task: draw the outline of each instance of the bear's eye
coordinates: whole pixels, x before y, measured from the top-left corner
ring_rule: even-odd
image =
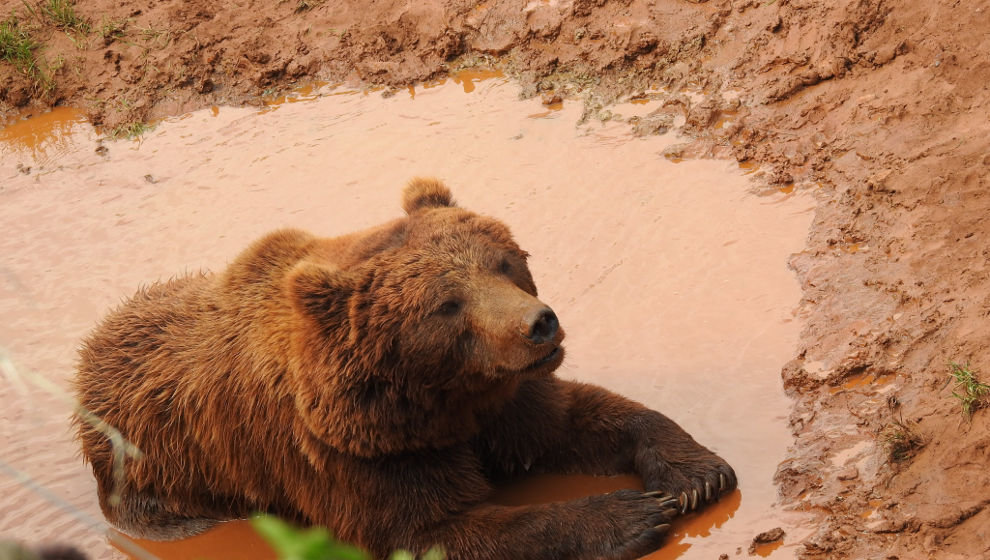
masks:
[[[511,271],[512,268],[511,265],[507,259],[502,259],[502,260],[499,266],[499,272],[502,274],[508,275]]]
[[[442,316],[452,316],[459,312],[462,306],[461,302],[457,300],[448,300],[442,304],[438,307],[435,313]]]

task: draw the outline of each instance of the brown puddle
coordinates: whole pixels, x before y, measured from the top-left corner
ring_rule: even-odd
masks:
[[[219,269],[255,238],[272,229],[289,225],[332,236],[400,216],[400,187],[413,175],[436,175],[450,184],[462,206],[504,219],[531,255],[531,267],[541,292],[568,330],[568,358],[559,373],[562,377],[598,383],[666,413],[735,466],[742,486],[707,511],[678,521],[668,545],[650,558],[714,558],[747,546],[756,534],[781,525],[797,543],[803,517],[778,509],[772,476],[791,439],[785,424],[790,405],[780,387],[780,367],[791,358],[800,327],[792,312],[801,294],[785,260],[802,247],[814,203],[799,193],[758,198],[732,162],[689,160],[674,166],[658,154],[679,140],[672,135],[635,139],[620,122],[574,127],[582,112],[578,103],[566,103],[552,120],[526,118],[542,108],[538,100],[518,101],[516,87],[505,78],[460,77],[460,82],[417,87],[414,96],[346,95],[310,91],[264,115],[253,109],[206,110],[162,122],[139,142],[108,142],[106,155],[97,154],[94,134],[53,135],[68,147],[55,160],[35,161],[12,148],[22,133],[0,130],[0,219],[6,235],[0,237],[0,363],[0,401],[0,535],[34,542],[67,541],[81,546],[95,558],[122,558],[97,508],[94,481],[76,452],[67,421],[72,406],[65,395],[78,341],[107,310],[144,283],[203,268]],[[149,554],[129,553],[134,558],[263,558],[265,552],[245,522],[232,522],[197,538],[175,543],[136,542]],[[513,503],[565,498],[639,484],[635,478],[543,477],[503,488],[496,499]],[[784,543],[771,558],[793,558],[795,548]],[[18,162],[36,168],[27,175],[16,170]]]
[[[92,133],[92,127],[88,126],[88,121],[81,111],[66,107],[56,107],[51,110],[37,114],[27,113],[0,129],[0,154],[5,160],[17,158],[23,169],[55,160],[75,146],[79,140],[75,135],[86,137],[88,132]]]
[[[549,104],[544,106],[546,110],[534,113],[527,115],[527,118],[537,119],[542,118],[547,118],[552,116],[563,109],[563,101]]]
[[[885,385],[893,381],[894,376],[890,374],[876,376],[871,374],[862,374],[851,378],[839,386],[829,388],[829,394],[835,394],[847,390],[865,387],[877,387]]]
[[[776,550],[783,545],[783,541],[779,541],[771,543],[763,544],[754,546],[753,550],[753,554],[760,557],[768,557]]]
[[[760,167],[758,163],[752,160],[747,160],[738,163],[738,166],[746,175],[754,173],[759,170]]]
[[[595,494],[606,493],[622,489],[644,489],[639,477],[628,475],[612,477],[597,477],[582,475],[535,475],[498,491],[491,501],[503,505],[523,505],[533,503],[545,503],[573,499]],[[645,558],[649,560],[670,560],[681,557],[692,545],[684,540],[690,537],[706,537],[733,517],[741,502],[742,491],[736,490],[705,510],[679,519],[673,523],[672,532],[663,548]]]
[[[466,70],[462,70],[453,74],[451,78],[454,82],[463,86],[464,93],[470,93],[474,91],[477,84],[482,81],[495,78],[504,78],[504,73],[500,70],[494,69],[470,69]]]
[[[222,524],[207,533],[179,541],[159,542],[142,539],[132,539],[111,529],[109,540],[116,549],[127,557],[144,560],[131,552],[134,545],[156,558],[181,560],[192,559],[215,560],[278,560],[276,553],[253,529],[247,521],[236,521]]]

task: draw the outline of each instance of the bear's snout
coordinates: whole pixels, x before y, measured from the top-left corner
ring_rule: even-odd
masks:
[[[545,306],[535,311],[528,322],[529,328],[527,338],[532,342],[536,344],[542,344],[552,341],[557,334],[559,327],[559,322],[554,312],[549,307]]]

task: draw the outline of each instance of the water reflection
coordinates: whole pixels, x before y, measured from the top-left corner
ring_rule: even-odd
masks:
[[[518,505],[544,503],[569,500],[591,495],[607,493],[623,489],[643,490],[642,481],[637,476],[627,475],[608,477],[598,477],[583,475],[541,475],[529,476],[500,487],[491,502],[503,505]],[[742,492],[736,489],[701,511],[678,518],[672,525],[671,533],[663,548],[648,556],[643,560],[671,560],[682,557],[692,546],[692,539],[709,537],[713,530],[721,528],[728,520],[732,519],[742,503]]]
[[[0,156],[16,157],[23,161],[22,165],[27,167],[43,165],[70,151],[75,145],[74,133],[91,130],[88,121],[81,111],[66,107],[56,107],[49,111],[38,113],[26,113],[0,129]]]

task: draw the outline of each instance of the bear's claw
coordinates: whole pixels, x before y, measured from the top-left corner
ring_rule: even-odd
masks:
[[[650,492],[645,492],[642,496],[653,498],[658,498],[659,506],[662,508],[669,509],[673,514],[677,514],[676,505],[679,501],[678,498],[675,498],[662,491],[652,491]]]
[[[672,509],[676,512],[676,508],[675,507],[678,502],[677,498],[668,497],[660,501],[660,506],[665,508]]]

